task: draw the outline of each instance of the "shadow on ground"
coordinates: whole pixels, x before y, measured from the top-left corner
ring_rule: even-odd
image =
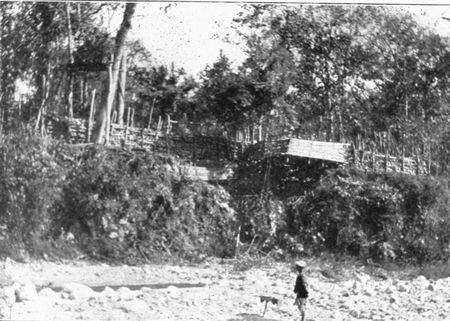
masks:
[[[113,290],[117,290],[122,287],[128,288],[134,291],[139,290],[145,287],[153,289],[163,289],[167,288],[171,286],[179,288],[190,288],[203,287],[207,285],[203,283],[157,283],[155,284],[134,284],[128,285],[124,284],[114,285],[108,285],[88,286],[93,290],[97,292],[101,292],[105,290],[106,287],[112,288]],[[57,292],[61,291],[61,286],[45,285],[47,286],[37,287],[38,291],[44,287],[49,287],[53,290]]]
[[[119,289],[121,287],[126,287],[133,291],[138,290],[139,290],[144,287],[150,288],[153,289],[163,289],[167,288],[171,286],[179,288],[190,288],[203,287],[206,285],[203,283],[158,283],[156,284],[143,284],[121,285],[109,285],[95,286],[91,286],[92,290],[96,291],[97,292],[102,292],[107,286],[115,290]]]
[[[262,316],[257,314],[241,313],[236,315],[239,317],[237,318],[228,319],[227,321],[277,321],[279,320],[273,319],[265,318]]]

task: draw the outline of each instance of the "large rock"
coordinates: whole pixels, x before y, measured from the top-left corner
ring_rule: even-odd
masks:
[[[177,287],[173,286],[169,286],[166,290],[168,295],[171,297],[179,297],[181,294],[181,290]]]
[[[0,301],[3,301],[8,304],[13,304],[16,300],[15,291],[15,287],[13,286],[9,286],[5,287],[0,287]]]
[[[389,285],[385,290],[384,292],[387,294],[392,294],[397,292],[397,288],[393,285]]]
[[[9,319],[10,317],[12,307],[16,300],[15,295],[15,291],[14,287],[10,286],[6,287],[1,287],[0,290],[0,319]]]
[[[146,293],[150,293],[150,294],[154,292],[156,290],[151,289],[153,288],[147,287],[142,287],[140,290],[141,292]]]
[[[38,296],[35,286],[30,280],[26,280],[24,281],[19,283],[15,283],[13,286],[15,290],[15,294],[16,300],[17,302],[30,301],[35,300]]]
[[[360,313],[361,312],[355,309],[353,309],[349,311],[349,315],[355,318],[359,318]]]
[[[130,301],[136,298],[136,295],[133,291],[126,287],[120,287],[117,291],[119,301]]]
[[[353,294],[357,294],[362,290],[363,286],[359,281],[354,281],[352,286],[351,289]]]
[[[45,297],[50,299],[54,299],[58,298],[58,294],[50,288],[49,287],[45,287],[40,290],[38,294],[40,295],[38,296]]]
[[[140,315],[144,315],[150,313],[151,309],[145,301],[139,300],[132,300],[130,301],[123,301],[119,303],[119,308],[125,312],[128,313],[132,313]]]
[[[354,281],[351,280],[348,280],[340,282],[341,289],[342,288],[349,289],[353,286],[354,282]]]
[[[69,299],[74,300],[87,299],[96,298],[98,294],[88,286],[78,283],[65,283],[67,284],[63,284],[61,289],[63,293],[67,294]]]
[[[365,284],[371,280],[371,277],[368,275],[364,273],[358,273],[357,275],[356,273],[356,278],[360,283]]]
[[[105,287],[105,288],[101,293],[100,295],[103,297],[108,299],[112,301],[115,301],[119,299],[119,294],[110,287]]]
[[[371,287],[367,286],[364,290],[363,293],[365,296],[369,296],[370,297],[375,296],[375,290]]]
[[[12,307],[13,306],[9,304],[2,300],[0,300],[0,318],[1,320],[5,320],[10,319],[11,315]]]
[[[395,303],[399,303],[400,300],[399,299],[398,293],[394,292],[390,294],[389,295],[389,301],[391,304],[391,305]]]
[[[397,285],[397,290],[400,292],[409,292],[410,288],[410,285],[405,282],[398,282]]]
[[[341,293],[342,296],[345,297],[349,297],[350,296],[350,292],[346,289],[344,289]]]
[[[420,275],[412,281],[412,284],[417,287],[422,288],[426,288],[429,284],[429,283],[426,277],[422,275]]]
[[[450,287],[450,278],[444,278],[440,279],[437,279],[435,283],[436,287],[441,288],[446,288]]]

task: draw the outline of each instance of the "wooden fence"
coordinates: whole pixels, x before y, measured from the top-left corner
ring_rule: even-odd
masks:
[[[126,146],[131,148],[140,149],[162,153],[171,153],[188,160],[195,161],[199,160],[222,161],[235,161],[242,152],[242,144],[230,141],[223,137],[194,135],[188,135],[176,134],[165,129],[157,130],[125,126],[120,126],[116,124],[111,124],[109,140],[109,144],[115,146]],[[86,143],[91,135],[93,124],[88,128],[88,121],[81,119],[61,119],[54,117],[48,117],[46,121],[46,133],[54,138],[62,139],[71,144]]]
[[[246,150],[252,153],[252,158],[261,158],[276,155],[287,155],[299,157],[318,159],[345,164],[353,164],[361,169],[392,172],[404,172],[410,174],[422,175],[428,173],[427,163],[416,158],[398,157],[373,152],[361,154],[348,144],[307,140],[294,138],[274,139],[266,141],[257,141],[262,136],[258,134],[253,142],[247,141],[239,141],[239,135],[234,136],[234,141],[222,136],[212,136],[202,135],[197,132],[177,130],[173,124],[178,123],[168,119],[167,125],[159,124],[156,130],[147,128],[141,128],[111,124],[109,144],[116,146],[124,146],[162,153],[170,153],[195,163],[201,161],[228,162],[237,160]],[[46,133],[54,137],[62,139],[71,144],[88,142],[91,134],[93,123],[83,119],[62,119],[54,117],[46,117]],[[207,169],[203,167],[189,169],[194,176],[209,177],[223,177],[219,168]]]

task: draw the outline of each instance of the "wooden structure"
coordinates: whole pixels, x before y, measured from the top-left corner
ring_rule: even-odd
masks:
[[[291,138],[276,141],[269,145],[268,150],[269,154],[287,155],[308,158],[317,159],[339,163],[347,163],[349,159],[350,148],[350,144],[307,140]]]
[[[315,159],[342,164],[351,164],[364,170],[371,170],[379,172],[402,172],[414,175],[422,175],[427,174],[427,167],[422,160],[404,157],[400,158],[389,155],[385,155],[374,153],[363,153],[362,158],[358,152],[353,150],[350,144],[291,138],[287,138],[270,141],[263,141],[251,144],[229,140],[224,137],[189,134],[177,134],[168,130],[169,124],[164,128],[160,120],[157,130],[124,125],[110,124],[110,146],[125,146],[148,151],[175,155],[190,162],[195,165],[185,167],[182,171],[183,177],[209,181],[221,181],[229,179],[233,176],[233,169],[218,164],[230,164],[241,158],[245,154],[250,155],[253,160],[282,155],[302,158]],[[72,144],[83,143],[89,141],[90,132],[94,124],[90,121],[83,119],[62,119],[52,116],[46,116],[46,130],[49,135]],[[207,166],[199,166],[205,161],[209,161]],[[217,163],[211,166],[211,161]]]
[[[234,173],[233,168],[229,166],[221,167],[213,167],[191,166],[184,166],[181,170],[181,174],[188,179],[192,180],[215,181],[225,181],[231,179]]]

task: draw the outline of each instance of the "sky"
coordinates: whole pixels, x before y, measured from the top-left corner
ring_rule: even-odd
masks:
[[[209,2],[205,3],[193,2],[180,2],[172,3],[168,8],[168,2],[139,3],[133,22],[131,37],[141,39],[143,43],[149,50],[158,63],[169,65],[173,62],[176,68],[183,68],[192,75],[198,75],[207,65],[211,65],[217,58],[221,50],[237,64],[243,60],[245,55],[238,45],[224,42],[223,39],[227,36],[233,37],[232,20],[240,10],[240,3]],[[421,23],[436,29],[442,35],[450,36],[450,22],[441,18],[443,16],[450,17],[450,5],[442,5],[442,1],[430,1],[431,5],[416,5],[400,6],[415,14]],[[120,24],[122,12],[112,13],[110,22],[113,29]],[[363,4],[364,0],[358,2]]]
[[[160,3],[145,3],[138,6],[137,15],[133,24],[132,36],[141,39],[155,58],[166,64],[174,62],[176,67],[183,67],[190,73],[195,74],[204,69],[207,64],[212,64],[217,58],[221,50],[235,61],[241,61],[244,57],[243,51],[236,45],[224,42],[223,39],[228,35],[235,35],[231,26],[232,20],[240,10],[240,6],[232,3],[176,3],[167,8]]]

